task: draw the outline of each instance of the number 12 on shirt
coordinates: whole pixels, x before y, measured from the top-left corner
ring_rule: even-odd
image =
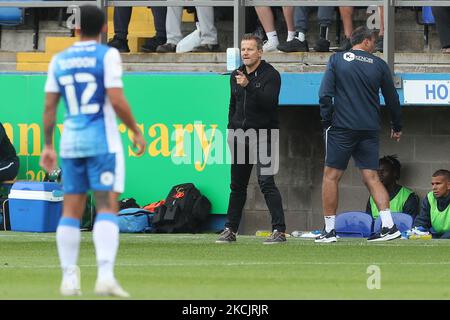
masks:
[[[60,84],[64,87],[66,99],[70,115],[87,114],[93,114],[97,113],[100,109],[100,104],[96,103],[89,103],[95,93],[97,89],[97,85],[95,77],[89,73],[76,73],[73,75],[69,74],[69,75],[60,76],[58,79]],[[76,84],[82,84],[87,83],[85,88],[82,92],[79,100],[76,93]]]

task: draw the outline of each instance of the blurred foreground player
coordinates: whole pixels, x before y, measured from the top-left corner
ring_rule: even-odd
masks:
[[[80,6],[79,25],[76,30],[80,37],[80,41],[64,51],[54,56],[50,64],[45,89],[45,109],[43,118],[45,134],[45,144],[40,164],[48,172],[56,167],[57,158],[52,142],[57,105],[61,95],[65,101],[66,111],[60,149],[63,177],[64,194],[63,214],[56,232],[57,247],[63,274],[60,292],[64,296],[81,295],[80,274],[77,264],[80,241],[80,220],[84,211],[87,191],[94,190],[98,214],[93,229],[93,238],[98,269],[95,291],[96,295],[108,295],[122,297],[129,297],[128,293],[121,288],[114,275],[114,265],[119,243],[119,231],[117,223],[117,198],[124,188],[124,162],[122,146],[116,122],[116,114],[134,134],[133,143],[138,147],[137,154],[142,155],[145,149],[145,142],[137,126],[123,92],[121,59],[118,50],[98,43],[100,33],[105,31],[105,20],[103,12],[95,6]]]

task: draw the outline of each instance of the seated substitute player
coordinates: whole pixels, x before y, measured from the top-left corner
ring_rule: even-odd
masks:
[[[138,149],[137,154],[142,155],[145,149],[145,141],[136,124],[128,103],[123,94],[122,73],[120,54],[116,49],[98,43],[100,33],[106,30],[104,15],[100,9],[94,6],[81,6],[80,11],[80,27],[76,30],[80,37],[80,41],[64,51],[54,56],[50,64],[45,89],[45,109],[43,118],[45,134],[45,145],[41,158],[41,166],[48,171],[55,169],[57,158],[52,142],[57,105],[61,95],[64,99],[66,107],[63,132],[60,143],[60,152],[64,192],[63,214],[56,232],[57,247],[63,275],[60,293],[64,296],[81,294],[79,269],[77,263],[80,241],[80,224],[86,201],[86,192],[90,189],[94,191],[98,214],[92,231],[98,269],[95,291],[96,295],[109,295],[121,297],[129,297],[128,293],[121,288],[114,275],[114,265],[119,243],[119,231],[117,221],[117,197],[124,189],[124,162],[122,146],[116,122],[116,113],[128,128],[134,133],[133,142]]]
[[[401,164],[395,155],[389,155],[379,159],[379,164],[378,175],[382,183],[385,187],[389,195],[390,205],[390,209],[392,213],[405,213],[411,215],[413,219],[417,216],[419,209],[419,197],[410,189],[398,184],[398,180],[400,179]],[[370,196],[367,205],[366,212],[376,220],[379,216],[379,211],[372,196]]]
[[[442,169],[435,172],[432,176],[432,189],[423,200],[420,213],[417,217],[414,223],[414,228],[422,228],[428,231],[432,228],[434,229],[434,237],[445,239],[450,239],[450,171]]]

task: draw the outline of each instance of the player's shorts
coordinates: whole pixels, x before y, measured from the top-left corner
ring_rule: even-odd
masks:
[[[63,188],[65,193],[72,194],[78,194],[85,193],[89,190],[96,191],[110,191],[122,193],[124,189],[124,161],[122,152],[105,154],[92,157],[80,158],[63,158],[61,167],[62,171]]]
[[[329,167],[341,170],[346,170],[350,157],[353,157],[355,166],[361,169],[367,169],[378,170],[379,166],[379,136],[378,131],[374,131],[354,130],[342,128],[338,128],[331,126],[325,132],[325,146],[326,150],[325,161],[325,165]]]

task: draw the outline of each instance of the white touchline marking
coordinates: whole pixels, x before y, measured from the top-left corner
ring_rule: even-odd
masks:
[[[367,262],[308,262],[302,261],[300,262],[226,262],[222,263],[218,262],[214,262],[210,263],[206,262],[199,262],[163,263],[159,262],[151,263],[117,263],[115,267],[127,267],[164,266],[168,267],[173,266],[173,267],[180,266],[253,266],[276,265],[364,265],[364,266],[373,264],[376,265],[416,265],[420,266],[433,265],[450,265],[450,261],[446,262],[375,262],[371,261]],[[52,265],[37,265],[33,266],[29,265],[18,265],[13,264],[9,265],[0,265],[0,268],[27,269],[49,269],[60,268],[58,264]],[[93,268],[98,267],[94,264],[84,264],[78,266],[82,268]]]

